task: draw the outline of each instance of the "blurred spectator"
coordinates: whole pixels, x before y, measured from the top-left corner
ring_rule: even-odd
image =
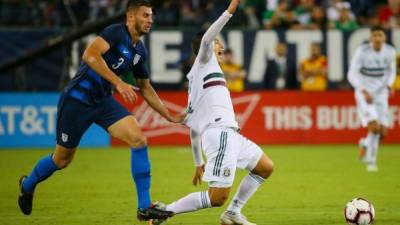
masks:
[[[357,19],[357,22],[362,26],[368,26],[370,21],[370,18],[375,14],[374,6],[371,0],[347,0],[350,2],[351,8],[352,11]]]
[[[265,0],[246,0],[244,3],[244,11],[247,17],[248,25],[249,28],[256,29],[261,28],[260,23],[262,16],[263,12],[264,12],[266,7]]]
[[[320,6],[316,6],[315,8],[314,6],[311,12],[311,17],[309,22],[305,27],[305,28],[312,29],[322,29],[327,28],[327,21],[325,13],[325,10],[321,7]]]
[[[176,0],[163,0],[160,6],[155,6],[158,7],[154,9],[154,17],[155,25],[160,26],[177,26],[179,25],[180,15],[179,10],[179,6]]]
[[[244,91],[244,81],[246,74],[246,73],[242,66],[234,61],[234,55],[231,49],[226,49],[224,52],[223,62],[220,65],[223,72],[227,81],[227,85],[228,89],[232,92],[240,92]]]
[[[70,0],[65,2],[61,0],[59,0],[55,2],[55,7],[58,13],[55,16],[55,25],[60,26],[78,26],[82,24],[88,20],[89,2],[85,0]]]
[[[280,0],[275,10],[268,10],[264,12],[263,17],[263,22],[265,29],[280,29],[284,30],[292,28],[296,25],[298,25],[298,21],[296,20],[296,16],[293,12],[289,10],[289,4],[287,0]]]
[[[300,24],[305,25],[309,24],[311,19],[311,14],[312,10],[315,6],[315,1],[313,0],[301,0],[299,5],[294,9],[294,11]]]
[[[184,26],[188,25],[195,26],[201,26],[204,22],[204,18],[200,5],[200,1],[184,0],[180,2],[181,7],[180,8],[181,19],[180,24]]]
[[[383,6],[379,11],[378,14],[380,24],[386,29],[395,28],[396,28],[400,27],[399,19],[400,17],[400,0],[388,0],[388,5]]]
[[[2,24],[18,26],[21,25],[32,25],[31,17],[29,7],[29,1],[27,0],[2,0],[0,4],[1,4],[1,16],[0,20]]]
[[[114,14],[115,14],[117,2],[117,0],[90,0],[89,3],[89,10],[90,8],[89,14],[90,12],[89,19],[91,21],[95,21],[101,18],[112,16]]]
[[[296,64],[295,59],[288,54],[288,49],[286,44],[282,42],[279,42],[276,47],[276,57],[272,58],[267,61],[267,66],[265,74],[264,79],[265,88],[269,90],[295,89],[299,88],[296,76]]]
[[[206,24],[205,24],[207,27],[213,23],[214,21],[218,19],[220,15],[224,12],[226,8],[225,5],[226,1],[224,0],[216,0],[212,1],[208,1],[205,3],[204,14],[205,16],[206,14]]]
[[[295,89],[297,89],[298,85],[296,74],[296,63],[295,59],[288,54],[288,49],[286,44],[280,41],[276,46],[275,53],[275,57],[267,61],[267,68],[264,75],[264,80],[265,88],[269,90]]]
[[[350,10],[348,12],[350,19],[354,19],[354,15],[351,10],[351,6],[349,2],[346,2],[342,0],[332,0],[330,5],[328,9],[327,10],[327,16],[329,21],[332,22],[338,21],[340,17],[341,11],[342,9],[346,9]]]
[[[313,43],[310,50],[311,54],[310,58],[303,61],[300,66],[299,73],[299,79],[301,82],[301,89],[305,91],[321,91],[326,90],[327,86],[327,60],[325,56],[321,54],[321,47],[319,43]]]
[[[352,31],[358,29],[359,27],[356,21],[352,19],[351,18],[350,10],[346,8],[342,8],[341,10],[340,8],[340,14],[338,20],[331,23],[331,28],[335,28],[344,31]]]

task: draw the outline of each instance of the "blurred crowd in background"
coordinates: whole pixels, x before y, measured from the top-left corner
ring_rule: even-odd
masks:
[[[266,29],[281,30],[314,30],[337,29],[350,32],[361,27],[368,27],[379,24],[386,29],[400,28],[400,0],[261,0],[242,0],[239,9],[228,25],[232,28],[260,30]],[[127,0],[3,0],[0,3],[0,27],[13,28],[30,28],[34,27],[65,28],[79,26],[83,24],[97,21],[125,11]],[[307,91],[322,91],[328,89],[345,89],[350,88],[346,81],[332,88],[329,84],[327,77],[327,66],[329,61],[321,50],[321,46],[318,42],[311,45],[309,58],[302,59],[299,66],[288,52],[288,45],[282,42],[277,44],[274,56],[267,60],[267,68],[264,74],[264,87],[269,90],[294,89],[299,89]],[[180,29],[206,27],[216,20],[229,4],[229,0],[154,0],[154,28],[171,28]],[[238,92],[245,90],[246,71],[243,66],[235,62],[235,53],[230,49],[226,49],[224,62],[221,66],[226,76],[228,87],[231,91]],[[190,68],[193,58],[189,58],[181,64],[182,74],[186,74]],[[395,87],[400,91],[400,57],[397,58],[398,75]]]
[[[243,0],[235,16],[229,24],[230,26],[253,29],[331,29],[352,30],[362,27],[380,24],[387,28],[400,27],[400,0],[277,0]],[[48,27],[82,25],[82,21],[89,22],[103,18],[124,10],[127,0],[5,0],[1,0],[0,5],[0,26],[44,26]],[[226,8],[229,0],[154,0],[154,12],[155,26],[159,27],[194,26],[206,26],[216,19]]]

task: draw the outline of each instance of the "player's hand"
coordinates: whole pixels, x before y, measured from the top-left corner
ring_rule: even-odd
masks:
[[[195,173],[193,177],[193,185],[196,186],[197,186],[197,185],[202,183],[202,177],[205,170],[205,166],[204,164],[200,166],[197,166],[195,172]]]
[[[372,95],[365,90],[362,90],[362,94],[364,95],[365,99],[368,104],[372,104],[373,103],[373,99]]]
[[[231,0],[230,4],[227,10],[230,14],[234,14],[240,2],[239,0]]]
[[[184,120],[186,116],[186,112],[185,112],[183,113],[182,113],[174,115],[169,115],[167,119],[169,121],[175,123],[182,123]]]
[[[136,101],[137,97],[135,91],[139,90],[138,88],[126,83],[122,81],[120,81],[116,86],[117,91],[120,93],[123,98],[125,102],[129,102],[132,103]]]

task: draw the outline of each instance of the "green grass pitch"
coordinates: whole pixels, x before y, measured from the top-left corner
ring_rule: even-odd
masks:
[[[376,225],[400,225],[400,145],[383,145],[379,152],[379,173],[366,173],[364,165],[356,160],[357,153],[355,145],[326,145],[320,146],[298,145],[284,146],[265,146],[264,150],[275,162],[275,171],[271,178],[262,186],[244,208],[243,213],[252,221],[260,225],[345,225],[343,213],[345,203],[355,197],[364,197],[374,204],[376,211]],[[17,182],[20,175],[28,173],[36,161],[52,150],[0,150],[0,225],[127,225],[146,224],[136,221],[136,196],[130,173],[130,153],[125,149],[114,149],[80,149],[70,167],[55,174],[38,187],[35,196],[33,212],[31,216],[25,216],[19,211],[16,200],[18,193]],[[194,169],[190,148],[186,147],[150,147],[152,166],[152,192],[153,200],[161,200],[168,203],[194,191],[204,190],[207,186],[203,183],[201,187],[192,187],[191,182]],[[214,225],[219,224],[219,215],[227,206],[220,208],[209,209],[177,216],[168,221],[168,225]],[[242,171],[237,173],[232,195],[245,173]]]

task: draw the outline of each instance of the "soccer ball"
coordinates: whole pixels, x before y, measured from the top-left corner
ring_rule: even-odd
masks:
[[[347,223],[351,225],[368,225],[372,224],[375,218],[375,212],[374,208],[372,204],[366,200],[361,198],[355,198],[346,204],[345,210],[344,212]]]

